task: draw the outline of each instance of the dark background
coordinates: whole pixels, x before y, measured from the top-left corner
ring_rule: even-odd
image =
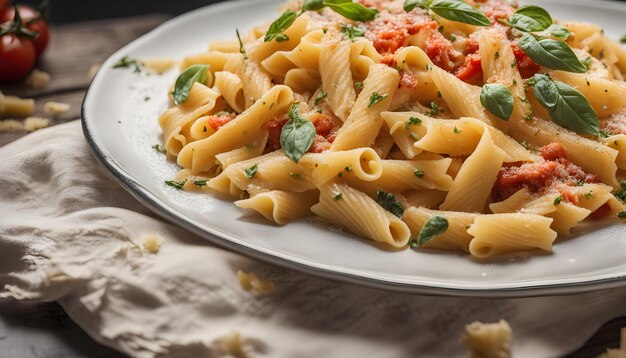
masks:
[[[203,6],[227,0],[103,0],[50,0],[50,19],[52,23],[57,24],[80,21],[109,18],[132,16],[154,13],[162,13],[174,15],[180,14]],[[39,4],[40,0],[14,0],[14,2],[35,5]],[[625,0],[616,0],[624,2]]]

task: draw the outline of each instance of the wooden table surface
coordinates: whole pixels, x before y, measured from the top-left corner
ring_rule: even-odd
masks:
[[[98,65],[116,50],[167,20],[169,16],[161,15],[150,15],[138,17],[86,22],[60,26],[52,29],[52,36],[49,49],[37,67],[51,75],[51,79],[47,86],[38,90],[31,89],[21,84],[0,84],[0,91],[6,94],[36,99],[36,115],[45,117],[41,106],[48,101],[56,101],[71,104],[71,111],[53,120],[52,125],[58,124],[79,118],[81,103],[89,83],[88,72],[93,65]],[[71,321],[57,304],[49,303],[36,304],[11,302],[0,304],[0,356],[20,358],[51,356],[49,350],[44,351],[34,343],[43,342],[48,345],[57,345],[55,357],[112,357],[120,355],[106,348],[100,346],[89,338]],[[581,342],[581,348],[566,357],[572,358],[595,357],[610,347],[619,347],[619,329],[626,326],[626,317],[619,317],[607,323],[587,342]],[[26,132],[0,132],[0,146],[7,144],[27,134]],[[1,329],[3,324],[13,331],[17,330],[23,333],[24,339],[4,339]],[[50,336],[44,339],[41,334]],[[580,314],[592,314],[590,311]]]

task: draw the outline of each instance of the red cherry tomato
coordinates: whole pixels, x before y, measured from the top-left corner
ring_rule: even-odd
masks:
[[[49,27],[45,20],[41,18],[39,12],[30,6],[23,5],[19,5],[18,10],[23,23],[26,28],[39,34],[36,38],[32,40],[34,46],[36,51],[37,59],[45,50],[49,41]],[[10,8],[4,12],[0,11],[0,23],[14,20],[14,8]],[[37,20],[31,23],[32,19],[37,19]],[[1,2],[6,0],[0,0]]]
[[[0,37],[0,81],[16,81],[26,76],[34,66],[36,58],[35,48],[29,39],[12,34],[8,34]]]

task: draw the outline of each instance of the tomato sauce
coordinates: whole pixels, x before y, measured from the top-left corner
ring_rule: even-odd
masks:
[[[533,163],[507,163],[501,170],[494,186],[492,194],[494,201],[498,202],[507,199],[515,193],[523,188],[527,188],[534,193],[542,193],[551,188],[558,190],[564,196],[564,200],[576,203],[576,197],[567,190],[567,186],[576,186],[580,183],[598,183],[598,178],[594,175],[585,172],[579,167],[569,161],[565,150],[560,143],[553,143],[539,149],[539,153],[544,159],[544,161]]]
[[[231,121],[236,117],[236,114],[232,113],[227,113],[229,114],[221,115],[220,116],[214,115],[208,116],[207,121],[208,125],[213,129],[216,131]]]
[[[482,78],[481,56],[477,53],[474,53],[467,56],[466,57],[464,62],[459,69],[455,72],[455,76],[465,82],[471,83],[478,82],[483,79]]]
[[[529,58],[519,46],[518,44],[511,45],[514,55],[516,59],[516,64],[517,68],[521,75],[525,79],[530,78],[540,70],[541,66],[537,64]]]
[[[399,49],[404,46],[407,39],[411,36],[419,33],[422,31],[427,31],[428,38],[424,50],[429,57],[436,65],[449,71],[458,67],[456,51],[452,47],[451,42],[445,38],[443,34],[438,31],[439,24],[420,10],[416,10],[408,13],[403,12],[395,13],[383,12],[374,20],[367,23],[366,37],[372,41],[377,51],[384,56],[385,56],[381,62],[389,65],[395,68],[395,62],[391,56]]]

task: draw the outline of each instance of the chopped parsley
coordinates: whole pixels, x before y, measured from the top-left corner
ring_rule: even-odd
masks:
[[[339,193],[335,195],[334,194],[333,200],[337,201],[342,199],[342,195],[343,194]]]
[[[626,34],[625,34],[621,37],[620,41],[622,44],[626,44]]]
[[[581,187],[585,185],[585,181],[581,180],[580,180],[577,182],[577,186]]]
[[[585,193],[584,196],[585,199],[591,199],[593,195],[592,191]]]
[[[142,69],[142,63],[128,56],[124,56],[113,65],[114,70],[115,69],[120,68],[129,68],[133,67],[134,69],[133,73],[140,73]]]
[[[435,102],[431,102],[430,105],[431,110],[429,110],[426,114],[432,117],[434,117],[438,115],[439,111],[439,105]]]
[[[186,180],[184,181],[177,181],[171,180],[169,181],[165,181],[165,184],[174,188],[178,190],[183,190]]]
[[[258,170],[258,164],[256,164],[244,170],[246,177],[249,177],[247,178],[252,179],[256,174]]]
[[[420,140],[419,139],[419,136],[415,133],[411,133],[410,132],[409,137],[412,139],[416,141]]]
[[[457,37],[453,34],[450,35],[450,40],[451,42],[455,42],[457,38],[455,38]]]
[[[624,190],[626,190],[626,179],[620,179],[619,181],[620,187]]]
[[[554,205],[558,205],[562,203],[563,197],[564,196],[560,195],[556,197],[554,201]]]
[[[370,97],[370,102],[368,106],[368,108],[370,108],[374,105],[382,101],[387,97],[386,95],[382,95],[378,92],[373,92]]]
[[[357,26],[340,24],[342,34],[346,36],[349,39],[354,42],[358,37],[364,37],[365,35],[365,30]]]
[[[626,211],[621,211],[617,214],[618,218],[623,219],[625,219],[626,217]]]
[[[405,125],[405,129],[407,129],[412,125],[420,125],[422,122],[422,120],[416,117],[410,117],[407,121]]]
[[[363,82],[358,82],[354,83],[354,85],[355,89],[360,90],[362,90],[364,87]]]
[[[166,150],[159,144],[157,144],[151,147],[156,151],[160,153],[166,153]]]
[[[397,199],[395,195],[386,192],[381,190],[378,190],[377,195],[376,202],[382,207],[397,217],[402,218],[405,209],[404,205],[400,203]]]
[[[314,101],[314,105],[316,106],[320,104],[319,103],[327,97],[327,93],[323,91],[320,91]]]
[[[210,180],[206,179],[203,179],[201,180],[195,180],[194,179],[193,184],[200,187],[206,186],[208,181]]]
[[[417,169],[414,171],[414,175],[418,178],[420,178],[424,177],[425,174],[424,174],[423,170],[419,169]]]
[[[352,171],[352,165],[349,165],[345,167],[345,171],[349,173],[350,172]]]
[[[456,127],[454,127],[454,132],[455,134],[459,134],[462,133],[462,130]]]

